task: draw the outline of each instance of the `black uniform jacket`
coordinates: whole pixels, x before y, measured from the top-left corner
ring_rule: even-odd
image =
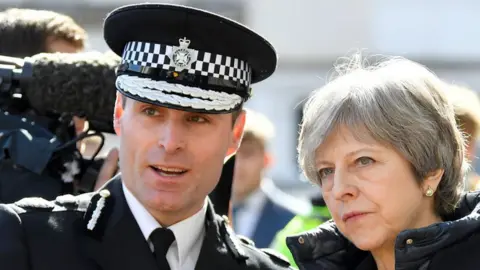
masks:
[[[101,269],[109,270],[132,269],[152,270],[157,269],[153,255],[125,200],[120,177],[115,177],[103,188],[110,192],[110,196],[104,199],[105,203],[93,231],[86,228],[99,202],[102,192],[88,193],[77,196],[67,195],[59,197],[53,202],[38,198],[27,198],[13,204],[0,204],[0,270],[66,270],[78,270]],[[288,263],[278,255],[269,250],[259,250],[247,239],[235,235],[228,224],[228,219],[217,216],[210,202],[207,212],[206,221],[206,234],[195,269],[291,269]]]

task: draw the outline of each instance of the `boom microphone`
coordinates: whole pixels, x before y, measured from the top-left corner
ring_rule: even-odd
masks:
[[[115,81],[116,77],[115,70],[120,63],[121,58],[112,53],[87,52],[74,54],[66,53],[42,53],[24,59],[0,56],[0,92],[9,92],[13,95],[24,95],[31,107],[40,115],[45,115],[49,113],[67,113],[84,117],[88,120],[91,129],[101,132],[114,133],[113,126],[113,111],[116,95]]]

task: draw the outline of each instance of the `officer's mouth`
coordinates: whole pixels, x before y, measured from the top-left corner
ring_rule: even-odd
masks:
[[[181,168],[170,167],[158,166],[154,166],[152,165],[149,167],[153,170],[158,174],[165,177],[169,177],[180,176],[188,172],[188,170]]]

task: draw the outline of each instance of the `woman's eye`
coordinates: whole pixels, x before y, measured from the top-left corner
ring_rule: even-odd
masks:
[[[332,168],[323,168],[318,171],[318,176],[320,180],[321,183],[324,179],[325,179],[330,175],[334,173],[334,169]]]
[[[375,162],[374,161],[374,160],[368,157],[361,157],[357,159],[357,163],[362,166],[368,165]]]

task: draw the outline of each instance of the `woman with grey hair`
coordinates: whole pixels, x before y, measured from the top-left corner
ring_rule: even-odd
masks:
[[[403,270],[480,269],[480,203],[478,193],[462,194],[463,180],[468,166],[464,154],[464,138],[456,125],[453,107],[443,92],[446,86],[442,81],[424,67],[414,62],[400,58],[395,58],[364,68],[360,57],[356,57],[348,65],[346,72],[312,94],[304,107],[304,117],[299,138],[298,153],[299,163],[308,179],[321,187],[321,191],[333,219],[311,231],[287,238],[287,243],[300,269],[357,270]]]

